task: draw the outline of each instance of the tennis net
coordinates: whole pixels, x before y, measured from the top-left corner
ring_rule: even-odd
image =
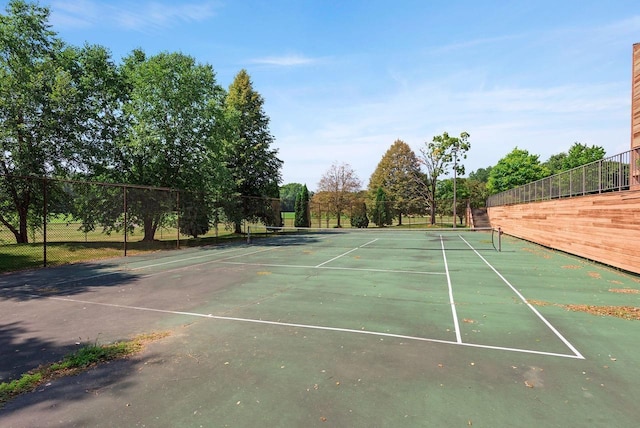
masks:
[[[277,245],[281,246],[294,245],[311,245],[325,247],[402,250],[440,250],[444,248],[450,250],[458,250],[489,249],[501,252],[501,231],[491,228],[393,228],[307,228],[285,227],[265,227],[267,228],[249,230],[249,242],[264,245]]]

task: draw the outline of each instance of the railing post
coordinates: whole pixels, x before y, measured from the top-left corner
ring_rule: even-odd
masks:
[[[602,161],[601,159],[598,163],[598,193],[602,193]]]

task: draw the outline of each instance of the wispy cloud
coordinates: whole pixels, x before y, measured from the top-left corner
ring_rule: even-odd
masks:
[[[299,182],[305,176],[311,188],[318,182],[319,176],[336,158],[349,162],[356,170],[365,185],[384,152],[398,138],[404,140],[418,153],[420,147],[434,136],[446,131],[455,135],[465,130],[471,134],[472,154],[466,162],[467,172],[494,164],[516,145],[540,156],[542,162],[551,155],[564,151],[575,141],[604,146],[610,155],[622,151],[616,142],[627,142],[624,123],[628,118],[629,101],[626,88],[615,84],[566,85],[543,88],[505,86],[473,91],[460,90],[455,80],[442,79],[437,81],[422,82],[416,81],[387,98],[347,104],[342,107],[315,105],[298,106],[285,117],[274,116],[276,123],[286,122],[292,124],[285,138],[277,139],[281,154],[287,165],[287,177]],[[309,151],[309,147],[323,148]]]
[[[145,33],[164,29],[191,22],[199,22],[215,16],[219,3],[210,0],[195,2],[169,2],[153,1],[128,3],[107,3],[94,0],[57,0],[52,3],[52,10],[51,21],[55,28],[81,28],[112,26],[127,30]]]
[[[527,34],[514,34],[510,35],[505,35],[496,37],[480,38],[469,40],[462,42],[453,43],[431,49],[432,54],[439,54],[450,53],[454,51],[471,49],[472,48],[477,48],[481,46],[499,44],[526,38]]]
[[[308,65],[313,64],[319,62],[318,59],[306,57],[302,55],[292,54],[293,55],[273,56],[258,58],[254,59],[249,62],[259,65],[264,65],[282,67],[291,67]]]

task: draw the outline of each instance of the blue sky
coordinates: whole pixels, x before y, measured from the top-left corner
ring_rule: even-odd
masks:
[[[136,1],[48,0],[39,2],[50,7],[52,28],[70,45],[99,44],[110,49],[116,62],[139,46],[148,53],[180,51],[214,67],[218,82],[226,89],[240,69],[248,70],[256,90],[262,94],[280,158],[284,161],[283,183],[300,182],[314,190],[323,173],[336,161],[351,164],[365,187],[378,162],[396,138],[406,141],[416,152],[437,134],[469,132],[471,145],[465,165],[467,172],[492,165],[516,146],[539,155],[541,160],[568,149],[575,141],[603,146],[610,156],[630,148],[631,46],[640,41],[640,3],[634,1],[544,0],[533,1],[293,0],[242,1],[238,0],[142,0]]]

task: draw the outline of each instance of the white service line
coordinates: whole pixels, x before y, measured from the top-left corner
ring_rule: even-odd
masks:
[[[579,351],[547,320],[540,313],[536,308],[532,306],[522,294],[499,272],[472,246],[460,235],[458,236],[475,252],[477,256],[481,258],[487,266],[488,266],[501,278],[504,283],[508,285],[515,294],[520,298],[523,303],[527,305],[532,312],[537,315],[540,320],[573,352],[578,359],[585,359]]]
[[[315,268],[319,268],[326,264],[327,264],[342,257],[368,245],[378,240],[380,238],[377,238],[364,244],[351,250],[344,253],[324,262],[320,264],[315,266]]]
[[[211,254],[195,256],[159,263],[152,264],[129,269],[112,271],[89,276],[63,280],[52,283],[51,286],[56,286],[68,283],[79,282],[89,279],[93,279],[118,274],[125,274],[129,272],[170,264],[192,260],[224,254],[246,248],[244,247],[237,248]],[[224,261],[236,258],[271,250],[275,247],[271,247],[269,248],[263,249],[241,254],[189,265],[187,266],[165,270],[159,272],[143,274],[144,277],[149,277],[159,275],[163,275],[167,273],[181,270],[190,269],[197,266],[201,266],[214,263],[224,263]]]
[[[443,258],[444,262],[448,286],[450,303],[454,324],[456,336],[456,343],[462,343],[462,342],[457,312],[455,305],[455,302],[453,297],[453,293],[451,279],[449,271],[448,266],[444,244],[443,236],[440,234],[440,239],[442,251]]]
[[[338,267],[325,266],[297,265],[276,264],[262,263],[233,262],[231,261],[222,261],[219,263],[225,264],[242,265],[264,267],[297,268],[332,270],[358,271],[367,272],[392,273],[420,274],[421,275],[444,275],[446,274],[443,272],[415,271],[403,270],[375,269],[369,268],[360,268]]]
[[[239,247],[219,252],[190,257],[167,261],[168,262],[157,263],[149,265],[140,266],[135,268],[123,269],[125,270],[120,269],[113,271],[101,273],[84,277],[78,277],[70,279],[66,279],[51,283],[52,286],[56,286],[68,283],[83,281],[88,279],[92,279],[129,272],[136,271],[143,269],[186,261],[209,257],[216,255],[224,254],[244,248],[245,247]]]
[[[166,310],[151,308],[106,303],[86,301],[82,300],[58,297],[47,297],[47,299],[68,302],[126,309],[189,316],[205,318],[228,321],[245,322],[250,323],[276,326],[302,328],[316,330],[329,331],[385,337],[402,339],[433,343],[447,344],[486,349],[559,357],[576,359],[577,358],[584,359],[575,355],[564,354],[532,350],[468,343],[456,342],[445,340],[424,338],[420,337],[381,332],[314,325],[301,324],[255,319],[234,317],[220,316],[209,314],[203,314],[191,312]],[[43,297],[34,295],[34,297]]]
[[[177,268],[165,270],[159,272],[151,273],[143,275],[145,277],[149,277],[157,275],[163,275],[170,272],[178,271],[182,270],[189,269],[199,266],[216,263],[225,263],[225,261],[240,257],[242,257],[255,254],[272,250],[277,247],[271,247],[236,255],[222,258],[199,263],[189,265]]]

